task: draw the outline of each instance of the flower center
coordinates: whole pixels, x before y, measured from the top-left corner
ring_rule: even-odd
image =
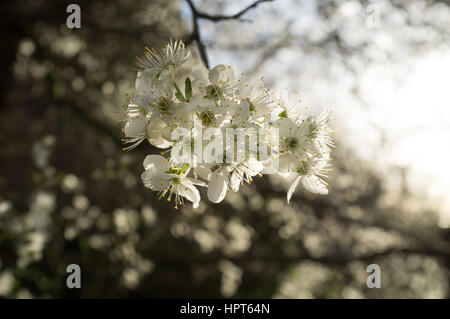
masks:
[[[212,125],[214,121],[213,122],[214,117],[214,113],[210,111],[205,111],[200,114],[200,118],[203,126],[210,126]]]
[[[255,107],[253,103],[251,102],[249,98],[246,99],[249,105],[249,109],[251,112],[255,111]]]
[[[206,98],[219,99],[222,95],[223,93],[221,88],[215,85],[209,85],[206,89]]]
[[[297,173],[302,174],[300,175],[304,175],[307,174],[308,170],[307,165],[308,164],[307,161],[302,161],[302,166],[301,166],[297,169]]]
[[[171,169],[170,167],[168,171],[165,172],[168,174],[172,174],[181,175],[189,168],[189,164],[187,164],[180,168],[172,167]],[[174,177],[172,180],[172,181],[177,178],[178,177]]]
[[[287,114],[286,110],[282,110],[284,111],[280,112],[278,116],[280,117],[278,118],[287,118]]]
[[[296,149],[296,148],[298,145],[298,140],[295,138],[288,138],[286,143],[287,143],[288,148],[291,149]]]
[[[161,99],[158,104],[158,107],[161,111],[166,112],[168,111],[170,107],[169,103],[166,98],[161,98]]]

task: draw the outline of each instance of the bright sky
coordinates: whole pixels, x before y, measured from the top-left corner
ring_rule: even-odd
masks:
[[[368,68],[366,72],[362,74],[361,89],[361,96],[367,104],[367,108],[349,119],[341,118],[343,125],[352,144],[359,155],[368,159],[374,159],[379,168],[389,175],[389,165],[396,165],[410,168],[409,181],[416,191],[443,201],[440,225],[446,227],[450,226],[450,171],[446,168],[450,160],[450,50],[442,51],[435,50],[421,57],[409,59],[395,67],[382,65],[374,65]],[[379,148],[379,140],[373,140],[362,133],[370,123],[384,131],[386,138],[386,147]],[[340,105],[335,111],[338,117],[345,117],[345,108]],[[352,103],[348,105],[349,111],[357,101],[349,99]]]

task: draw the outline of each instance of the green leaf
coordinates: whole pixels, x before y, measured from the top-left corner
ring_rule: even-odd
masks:
[[[187,77],[185,81],[185,96],[187,101],[189,101],[192,96],[192,89],[191,82],[190,78]]]
[[[176,90],[175,96],[176,96],[179,101],[183,102],[187,101],[186,100],[177,84],[176,83],[175,81],[173,84]]]

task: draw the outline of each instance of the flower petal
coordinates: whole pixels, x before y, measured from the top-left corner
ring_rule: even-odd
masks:
[[[208,192],[207,190],[208,197],[211,202],[218,203],[222,201],[225,197],[227,192],[227,185],[225,177],[223,172],[221,169],[217,169],[212,175],[208,186]]]
[[[154,119],[150,121],[148,126],[146,130],[149,142],[156,147],[164,149],[165,148],[167,148],[173,144],[173,143],[164,138],[161,133],[167,126],[166,122],[165,122],[158,118],[154,118]]]
[[[262,171],[264,167],[262,162],[252,157],[251,156],[245,164],[245,171],[247,175],[254,176],[258,174]]]
[[[236,192],[238,191],[243,178],[242,177],[243,172],[240,172],[236,170],[236,171],[233,172],[230,179],[230,186],[233,191]]]
[[[200,199],[200,195],[198,190],[197,189],[193,184],[189,182],[183,181],[181,185],[179,185],[178,189],[179,195],[183,196],[184,197],[190,201],[193,202],[193,207],[196,208],[199,206]]]
[[[292,154],[287,153],[280,156],[279,161],[279,169],[280,173],[286,173],[290,174],[291,173],[295,173],[295,172],[298,167],[298,160],[296,156]]]
[[[212,173],[209,167],[205,165],[201,164],[195,166],[194,169],[195,174],[199,176],[204,179],[209,181],[211,177]]]
[[[291,119],[287,118],[284,118],[279,121],[279,136],[282,137],[290,137],[294,135],[296,131],[297,128],[295,124]]]
[[[153,81],[151,73],[149,71],[146,71],[142,72],[138,72],[136,79],[135,84],[136,91],[138,95],[146,95],[146,94],[149,90],[149,88],[153,86]]]
[[[141,117],[136,117],[130,120],[125,124],[124,131],[126,137],[135,137],[140,134],[145,133],[146,127],[147,123],[148,125],[148,121],[145,117],[139,116]]]
[[[216,85],[219,85],[233,80],[234,78],[234,72],[231,66],[221,64],[216,66],[209,72],[209,78],[210,82]]]
[[[323,195],[328,194],[328,190],[326,187],[326,182],[314,175],[306,175],[302,181],[303,186],[309,191],[313,193],[317,193]]]
[[[170,181],[166,179],[161,178],[161,176],[155,171],[151,170],[147,170],[142,173],[141,176],[142,181],[145,187],[158,191],[169,188]]]
[[[162,174],[169,170],[169,164],[168,160],[164,157],[160,155],[147,155],[145,159],[144,160],[143,165],[145,170],[153,170]]]
[[[290,186],[287,195],[287,202],[289,205],[289,202],[299,182],[302,177],[301,175],[298,175]]]

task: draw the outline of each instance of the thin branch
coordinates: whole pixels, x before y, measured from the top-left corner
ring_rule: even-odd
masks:
[[[209,20],[215,22],[226,20],[239,20],[247,12],[253,8],[257,7],[260,3],[272,1],[274,0],[258,0],[253,3],[247,7],[240,11],[235,14],[227,16],[225,15],[211,15],[197,10],[197,9],[191,0],[186,0],[191,10],[192,15],[192,19],[193,29],[191,33],[185,42],[188,44],[193,43],[191,42],[196,41],[200,57],[207,68],[209,68],[209,63],[207,54],[206,47],[201,38],[198,21],[200,19],[204,19]]]
[[[191,10],[192,14],[193,30],[190,36],[190,41],[196,41],[200,56],[206,67],[209,68],[209,64],[207,55],[206,51],[206,47],[203,42],[202,43],[201,36],[199,31],[198,18],[199,18],[198,14],[199,14],[197,10],[192,2],[192,0],[187,0],[187,2]]]
[[[236,19],[240,19],[240,17],[253,8],[255,8],[260,4],[266,2],[270,2],[274,0],[258,0],[253,3],[247,7],[233,15],[225,16],[227,15],[213,15],[207,14],[203,12],[198,12],[197,10],[197,16],[200,18],[210,20],[215,22],[219,21]]]

